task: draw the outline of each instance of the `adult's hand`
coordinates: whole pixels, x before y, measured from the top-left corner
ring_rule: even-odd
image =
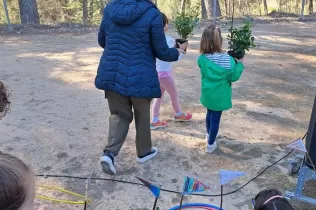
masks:
[[[188,46],[188,42],[186,42],[182,44],[178,43],[180,49],[184,50],[185,52]]]

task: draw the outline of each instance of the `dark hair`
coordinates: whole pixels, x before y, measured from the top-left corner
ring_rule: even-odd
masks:
[[[34,187],[35,183],[34,181],[34,177],[31,171],[27,165],[22,161],[16,157],[11,155],[2,153],[0,152],[0,202],[1,210],[18,210],[22,207],[28,207],[34,199]]]
[[[0,119],[6,115],[10,110],[9,108],[10,104],[9,99],[8,101],[9,94],[4,85],[0,80]]]
[[[162,20],[163,18],[163,22],[164,28],[168,23],[169,25],[169,20],[165,14],[161,12]]]
[[[258,193],[255,198],[255,203],[254,210],[294,210],[292,206],[290,204],[285,198],[281,197],[277,197],[271,200],[265,204],[266,201],[274,196],[282,196],[282,193],[278,190],[274,189],[270,189],[268,190],[264,190]]]
[[[222,51],[222,40],[221,31],[219,27],[214,25],[211,25],[204,29],[201,39],[200,46],[200,53],[204,54],[208,54],[221,53]]]

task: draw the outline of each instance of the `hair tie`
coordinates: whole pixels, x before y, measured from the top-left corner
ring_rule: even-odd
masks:
[[[273,200],[277,198],[285,198],[283,196],[277,195],[278,196],[273,196],[269,198],[269,199],[265,201],[263,205],[264,205]]]

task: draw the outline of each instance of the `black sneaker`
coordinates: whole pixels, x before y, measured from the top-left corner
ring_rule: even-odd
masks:
[[[103,172],[110,175],[115,175],[116,173],[116,169],[114,165],[114,156],[111,154],[103,154],[105,155],[101,157],[101,164]]]
[[[141,164],[144,163],[153,158],[157,155],[158,151],[158,149],[154,147],[153,147],[151,152],[148,154],[142,157],[138,157],[136,161],[136,162]]]

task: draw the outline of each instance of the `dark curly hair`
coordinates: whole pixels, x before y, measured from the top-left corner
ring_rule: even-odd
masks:
[[[278,190],[274,189],[270,189],[268,190],[264,190],[258,193],[256,197],[255,198],[255,203],[254,210],[294,210],[293,208],[287,200],[283,197],[282,198],[282,193]]]
[[[2,82],[0,80],[0,119],[2,119],[6,114],[10,112],[10,100],[9,102],[8,98],[10,94],[9,93]]]
[[[30,169],[23,161],[16,157],[9,154],[5,154],[0,152],[0,204],[1,210],[17,210],[27,208],[32,205],[34,199],[35,193],[35,181],[33,172]]]

